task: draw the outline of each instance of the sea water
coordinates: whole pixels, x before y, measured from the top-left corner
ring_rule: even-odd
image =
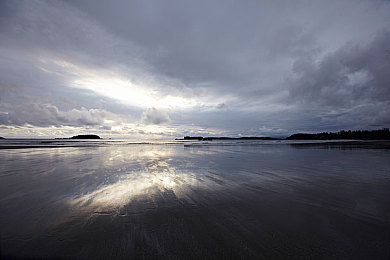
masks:
[[[158,140],[133,141],[125,140],[38,140],[1,140],[0,147],[0,248],[2,257],[96,259],[163,258],[184,259],[225,258],[231,259],[292,258],[345,258],[388,259],[390,255],[390,150],[387,142],[359,142],[211,141],[206,142]]]

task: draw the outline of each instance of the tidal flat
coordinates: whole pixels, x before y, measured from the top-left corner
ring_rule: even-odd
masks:
[[[260,259],[390,259],[390,151],[388,142],[278,142],[274,141],[210,142],[102,142],[59,143],[47,141],[41,144],[6,144],[0,151],[0,250],[2,259]]]

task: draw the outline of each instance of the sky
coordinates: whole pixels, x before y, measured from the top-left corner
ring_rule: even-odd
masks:
[[[200,0],[196,1],[178,0],[124,0],[22,1],[0,0],[0,137],[67,137],[78,134],[97,134],[103,137],[122,138],[175,138],[187,135],[216,136],[287,136],[293,133],[390,128],[390,1],[386,0],[271,0],[218,0]]]

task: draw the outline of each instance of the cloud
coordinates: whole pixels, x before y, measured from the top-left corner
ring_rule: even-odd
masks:
[[[228,106],[224,103],[220,103],[215,107],[218,109],[223,109],[227,107]]]
[[[170,122],[170,118],[168,114],[165,112],[152,107],[153,108],[150,108],[142,114],[142,121],[146,124],[151,124],[158,125]]]
[[[329,54],[317,63],[312,57],[303,57],[294,63],[294,71],[298,77],[291,82],[290,95],[292,98],[310,103],[318,103],[321,105],[341,107],[350,106],[363,101],[390,101],[390,79],[389,75],[390,69],[390,31],[383,31],[371,42],[365,46],[348,43],[336,51]]]
[[[98,129],[103,130],[112,130],[112,127],[110,126],[108,126],[104,125],[106,126],[102,126]]]
[[[0,1],[0,112],[0,124],[8,127],[29,124],[42,127],[79,126],[118,134],[125,126],[131,129],[141,120],[144,133],[157,133],[157,128],[165,127],[170,134],[197,133],[224,134],[228,135],[273,133],[312,130],[336,130],[340,128],[369,127],[390,127],[385,113],[390,109],[388,50],[390,19],[390,2],[382,0],[366,0],[294,1],[272,0],[226,1],[222,6],[220,1],[188,1],[174,0],[164,3],[154,0],[150,2],[117,0],[108,5],[104,0],[34,1]]]
[[[28,125],[44,127],[53,126],[77,126],[81,127],[88,126],[97,126],[103,124],[104,120],[109,114],[108,112],[100,109],[89,109],[81,108],[80,110],[74,109],[67,111],[60,111],[56,106],[49,104],[44,104],[30,103],[30,104],[8,107],[9,112],[0,114],[0,124],[5,125],[15,125],[19,126]]]
[[[390,25],[387,13],[390,6],[383,1],[354,1],[350,0],[325,2],[321,1],[293,1],[248,1],[242,2],[228,1],[221,5],[219,1],[170,1],[169,3],[136,1],[130,2],[119,0],[108,6],[103,1],[86,0],[82,1],[72,1],[72,4],[102,23],[114,33],[143,47],[145,51],[142,58],[157,72],[181,83],[173,88],[188,88],[208,91],[207,95],[217,96],[232,93],[240,98],[262,100],[265,95],[274,94],[284,75],[290,73],[291,64],[298,55],[316,52],[327,52],[336,48],[348,41],[362,41],[370,37],[373,33]],[[253,95],[254,92],[262,95]],[[110,17],[113,12],[115,17]]]
[[[290,81],[290,98],[295,102],[301,102],[301,105],[309,108],[318,107],[325,111],[323,116],[324,121],[342,124],[349,122],[349,127],[358,125],[363,128],[367,128],[371,125],[384,126],[389,124],[388,118],[383,116],[383,111],[388,111],[390,107],[390,50],[389,46],[390,38],[390,31],[385,30],[381,32],[370,42],[363,46],[351,43],[346,44],[337,50],[327,55],[322,59],[316,62],[313,57],[303,57],[297,60],[294,64],[294,71],[297,77]]]

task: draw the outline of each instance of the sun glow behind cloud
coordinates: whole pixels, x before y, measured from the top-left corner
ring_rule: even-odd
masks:
[[[161,108],[173,108],[178,107],[183,108],[187,108],[197,105],[193,100],[181,97],[168,95],[169,96],[160,96],[158,92],[148,87],[144,86],[141,87],[134,84],[127,80],[124,80],[118,77],[109,77],[94,75],[89,77],[82,77],[71,82],[71,86],[88,89],[97,92],[97,93],[120,101],[127,104],[146,108],[154,106]]]
[[[143,108],[155,107],[162,108],[190,108],[202,104],[201,100],[197,100],[192,97],[190,98],[184,97],[179,95],[165,94],[157,87],[148,85],[151,83],[134,83],[131,79],[119,74],[108,70],[106,71],[83,67],[64,60],[55,60],[52,62],[72,76],[68,83],[70,88],[71,87],[86,89],[91,90],[101,95],[118,100],[124,104],[131,105]],[[43,67],[39,68],[45,72],[51,73],[51,71]]]

